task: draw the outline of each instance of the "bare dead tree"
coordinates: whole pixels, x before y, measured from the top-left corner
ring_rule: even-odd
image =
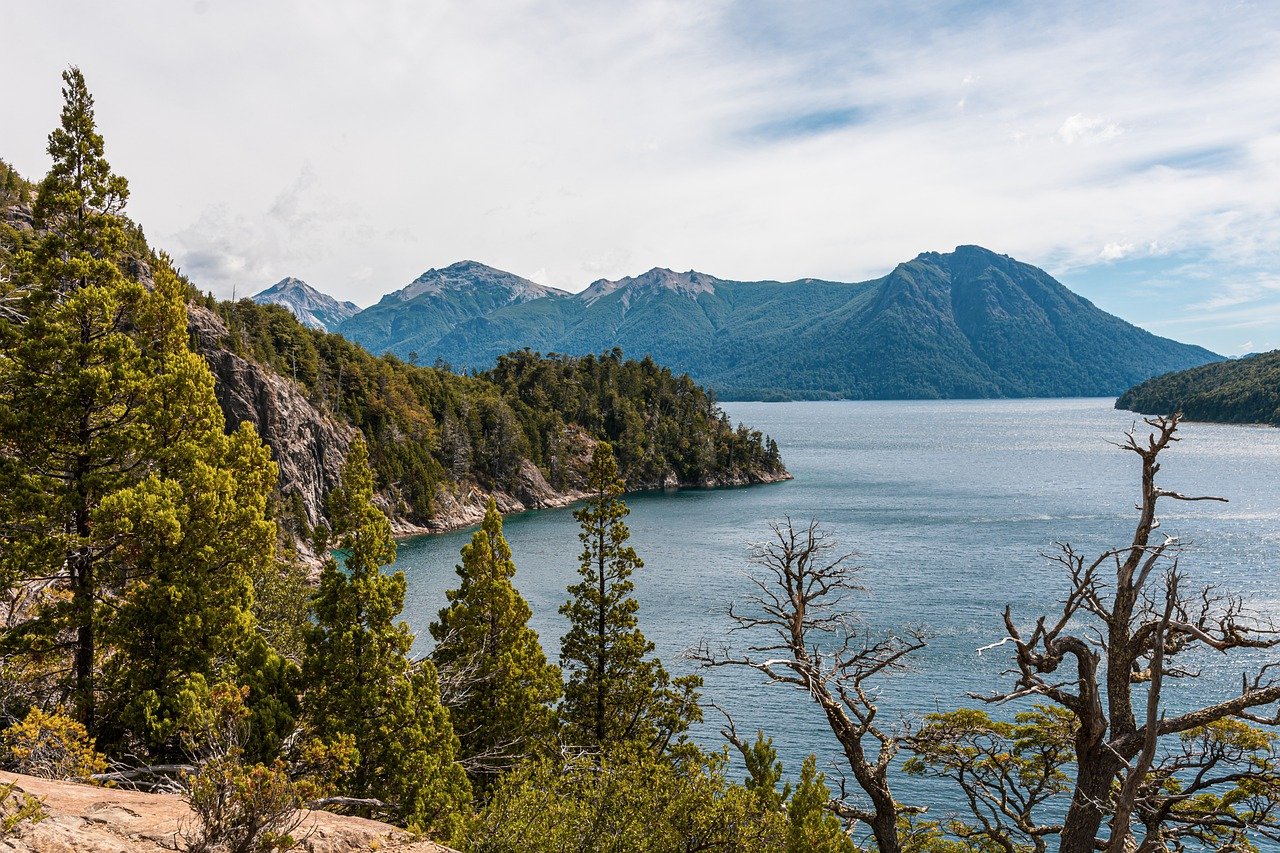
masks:
[[[831,806],[843,819],[867,824],[881,853],[900,853],[899,818],[925,810],[900,804],[890,791],[889,772],[901,746],[901,731],[879,721],[877,678],[905,669],[905,658],[925,646],[925,631],[916,627],[878,637],[860,629],[853,615],[850,598],[863,590],[856,582],[857,568],[851,564],[852,554],[835,555],[837,546],[814,520],[799,528],[789,518],[770,524],[772,539],[751,546],[751,562],[764,571],[750,578],[756,589],[743,611],[732,605],[728,613],[735,625],[732,630],[749,634],[753,638],[743,654],[734,654],[729,647],[714,649],[705,641],[688,655],[706,667],[745,667],[758,671],[773,682],[804,690],[821,709],[844,754],[849,769],[866,799],[854,803],[841,796]]]
[[[1195,742],[1197,735],[1224,721],[1243,720],[1270,726],[1280,725],[1280,683],[1269,675],[1270,665],[1244,678],[1240,695],[1170,717],[1163,712],[1163,693],[1169,681],[1198,677],[1199,671],[1179,664],[1188,652],[1211,650],[1226,656],[1235,650],[1272,648],[1280,642],[1274,626],[1250,613],[1240,599],[1208,586],[1192,597],[1182,594],[1177,566],[1180,542],[1169,535],[1158,540],[1157,501],[1225,501],[1218,497],[1193,497],[1162,488],[1156,482],[1160,454],[1177,441],[1178,416],[1145,419],[1152,432],[1141,440],[1133,429],[1118,446],[1141,459],[1141,498],[1132,542],[1088,560],[1066,543],[1051,558],[1067,572],[1071,585],[1059,613],[1038,618],[1028,631],[1019,627],[1008,607],[1003,618],[1008,637],[996,645],[1013,643],[1016,681],[1012,689],[979,698],[991,703],[1027,697],[1047,699],[1068,710],[1078,723],[1074,739],[1076,778],[1061,837],[1061,853],[1166,849],[1161,845],[1181,834],[1208,830],[1216,821],[1261,827],[1272,810],[1262,810],[1255,816],[1225,806],[1215,815],[1197,817],[1171,803],[1161,804],[1156,780],[1191,775],[1177,784],[1205,793],[1214,779],[1219,786],[1243,781],[1233,773],[1222,778],[1198,772],[1199,762],[1222,765],[1205,752],[1179,762],[1160,758],[1167,741]],[[1144,719],[1135,715],[1135,692],[1146,684]],[[1099,835],[1107,815],[1113,816],[1108,837]],[[1136,839],[1133,824],[1143,825],[1145,837]]]

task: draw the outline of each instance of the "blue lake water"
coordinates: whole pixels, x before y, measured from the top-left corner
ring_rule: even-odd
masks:
[[[647,565],[635,576],[642,628],[675,674],[689,670],[680,653],[704,638],[714,643],[730,640],[725,607],[748,596],[746,544],[766,538],[771,518],[817,519],[846,550],[856,552],[867,594],[857,603],[861,615],[872,629],[922,623],[934,633],[929,646],[915,657],[914,671],[883,682],[882,704],[887,714],[917,714],[976,703],[966,695],[1007,684],[1008,655],[1001,649],[978,656],[977,649],[1002,638],[1001,612],[1008,603],[1024,625],[1052,610],[1066,589],[1066,578],[1040,555],[1062,540],[1090,553],[1129,541],[1137,493],[1138,457],[1113,447],[1136,417],[1113,409],[1109,399],[883,402],[725,403],[731,417],[775,437],[795,480],[781,484],[721,490],[694,490],[628,496],[633,544]],[[1225,495],[1231,503],[1163,503],[1163,529],[1191,543],[1181,562],[1189,585],[1211,583],[1242,593],[1262,612],[1280,615],[1280,429],[1186,423],[1180,443],[1166,453],[1160,482],[1183,493]],[[576,575],[579,546],[570,508],[528,513],[506,519],[505,528],[518,568],[516,583],[534,610],[533,624],[553,660],[566,622],[556,613]],[[774,737],[790,774],[810,751],[827,760],[838,756],[836,744],[804,694],[766,683],[748,671],[708,673],[704,697],[731,710],[744,734],[761,728]],[[454,583],[453,568],[469,531],[409,540],[401,545],[398,566],[409,578],[405,616],[427,650],[427,629]],[[1171,709],[1238,691],[1240,671],[1255,660],[1207,661],[1205,677],[1167,690]],[[915,781],[897,789],[906,802],[949,796]],[[698,739],[718,746],[718,716],[710,710]]]

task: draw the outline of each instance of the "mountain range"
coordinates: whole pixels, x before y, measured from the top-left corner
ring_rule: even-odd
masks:
[[[1099,309],[1037,268],[977,246],[962,246],[950,253],[924,253],[875,280],[856,283],[803,279],[796,281],[729,281],[695,271],[676,272],[658,267],[636,277],[596,281],[579,293],[570,294],[470,260],[427,271],[407,286],[331,328],[374,353],[390,352],[407,360],[446,361],[458,369],[487,369],[505,352],[522,349],[570,354],[597,353],[619,347],[634,358],[646,355],[715,389],[721,399],[872,399],[1112,396],[1149,377],[1221,359],[1206,349],[1158,337]]]

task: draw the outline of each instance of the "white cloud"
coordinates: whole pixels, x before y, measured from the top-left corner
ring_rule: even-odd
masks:
[[[1105,245],[1099,255],[1100,258],[1105,261],[1111,261],[1118,260],[1127,256],[1133,252],[1134,248],[1133,243],[1124,243],[1110,242]]]
[[[1069,145],[1078,142],[1090,144],[1113,139],[1121,135],[1123,131],[1120,126],[1099,116],[1089,116],[1078,113],[1067,118],[1059,128],[1056,135],[1059,140]]]

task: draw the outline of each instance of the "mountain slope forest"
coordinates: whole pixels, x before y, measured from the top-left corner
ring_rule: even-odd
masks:
[[[1214,363],[1153,378],[1132,387],[1117,399],[1116,408],[1148,414],[1180,412],[1189,420],[1225,423],[1280,425],[1280,350]]]
[[[655,269],[637,277],[595,282],[579,294],[568,294],[471,261],[424,273],[410,285],[340,324],[336,331],[376,352],[387,351],[415,361],[441,360],[465,368],[488,369],[502,353],[525,347],[544,352],[586,353],[618,347],[634,355],[646,355],[713,388],[722,399],[896,399],[1114,395],[1151,376],[1220,359],[1205,349],[1157,337],[1097,308],[1038,268],[975,246],[962,246],[949,254],[925,253],[876,280],[854,284],[806,279],[787,283],[727,281],[700,273]]]

